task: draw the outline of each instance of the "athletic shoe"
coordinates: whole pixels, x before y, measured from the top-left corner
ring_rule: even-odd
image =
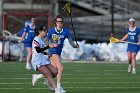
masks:
[[[128,66],[128,72],[130,73],[132,69],[132,67],[130,66]]]
[[[55,91],[55,93],[63,93],[61,91],[56,88]]]
[[[61,87],[57,89],[63,93],[67,92]]]
[[[32,69],[32,65],[30,63],[26,63],[26,68],[27,70],[31,70]]]
[[[132,70],[132,74],[135,75],[136,74],[136,70]]]
[[[34,87],[36,83],[38,80],[37,76],[38,75],[34,74],[32,76],[32,86]]]
[[[54,91],[54,90],[49,83],[47,78],[46,77],[44,81],[44,85],[46,85],[50,90]]]

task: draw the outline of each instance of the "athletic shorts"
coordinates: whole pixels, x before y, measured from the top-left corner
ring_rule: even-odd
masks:
[[[54,48],[48,50],[48,54],[50,57],[53,53],[54,54],[61,56],[62,49],[52,49]]]
[[[139,51],[140,47],[139,45],[129,44],[128,43],[127,51],[132,52],[136,52],[137,53]]]
[[[33,66],[34,70],[38,70],[36,69],[39,68],[41,66],[50,64],[50,63],[46,57],[45,58],[44,54],[39,54],[35,55],[33,54],[31,62],[32,64],[32,68]]]
[[[28,47],[32,48],[32,43],[28,43],[24,42],[24,47]]]

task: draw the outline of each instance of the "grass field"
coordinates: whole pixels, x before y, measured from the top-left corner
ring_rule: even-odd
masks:
[[[65,71],[64,71],[62,83],[64,88],[67,92],[68,93],[140,93],[140,65],[137,66],[137,73],[136,75],[132,75],[132,74],[127,72],[127,64],[111,64],[107,63],[103,64],[91,63],[64,63]],[[50,91],[49,91],[43,83],[43,79],[40,79],[35,87],[32,87],[31,82],[31,77],[33,73],[38,73],[33,70],[28,71],[28,70],[25,69],[25,63],[11,62],[6,62],[4,63],[0,63],[0,93],[54,93]]]

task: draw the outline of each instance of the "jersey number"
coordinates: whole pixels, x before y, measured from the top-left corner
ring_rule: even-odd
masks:
[[[130,39],[133,40],[134,40],[134,36],[130,36]]]

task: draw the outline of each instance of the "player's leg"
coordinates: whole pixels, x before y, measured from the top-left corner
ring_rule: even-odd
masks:
[[[132,55],[132,74],[136,74],[136,57],[137,53],[135,52],[133,52]]]
[[[31,62],[32,52],[32,48],[30,47],[26,47],[27,52],[26,63],[26,69],[30,70],[31,68],[32,70]]]
[[[51,62],[53,62],[54,68],[55,66],[58,70],[57,79],[57,88],[63,92],[67,92],[65,90],[64,91],[61,85],[61,82],[63,70],[63,66],[61,62],[61,60],[59,56],[55,54],[52,54],[50,58]]]
[[[50,65],[47,65],[47,67],[50,71],[52,75],[52,76],[54,79],[57,75],[57,70],[52,64],[48,64]],[[53,90],[52,86],[50,85],[47,78],[45,78],[44,83],[50,90]]]
[[[57,88],[54,82],[52,75],[50,71],[47,67],[48,66],[40,66],[37,70],[42,74],[43,74],[44,77],[48,78],[48,81],[51,86],[52,86],[55,91],[55,93],[61,93]]]
[[[24,49],[24,44],[23,43],[19,43],[20,49],[20,56],[19,60],[20,62],[23,61]]]
[[[51,64],[47,65],[47,67],[50,71],[54,79],[57,75],[58,73],[58,72],[56,68]]]
[[[128,51],[127,53],[128,59],[128,72],[131,72],[132,68],[132,56],[131,52]]]
[[[51,73],[53,78],[55,78],[57,75],[57,69],[51,64],[47,65],[46,66]],[[41,74],[33,74],[32,77],[32,82],[33,88],[37,82],[40,78],[44,78],[44,76]],[[45,77],[44,83],[50,90],[53,90],[51,85],[48,83],[48,79],[46,78]]]

